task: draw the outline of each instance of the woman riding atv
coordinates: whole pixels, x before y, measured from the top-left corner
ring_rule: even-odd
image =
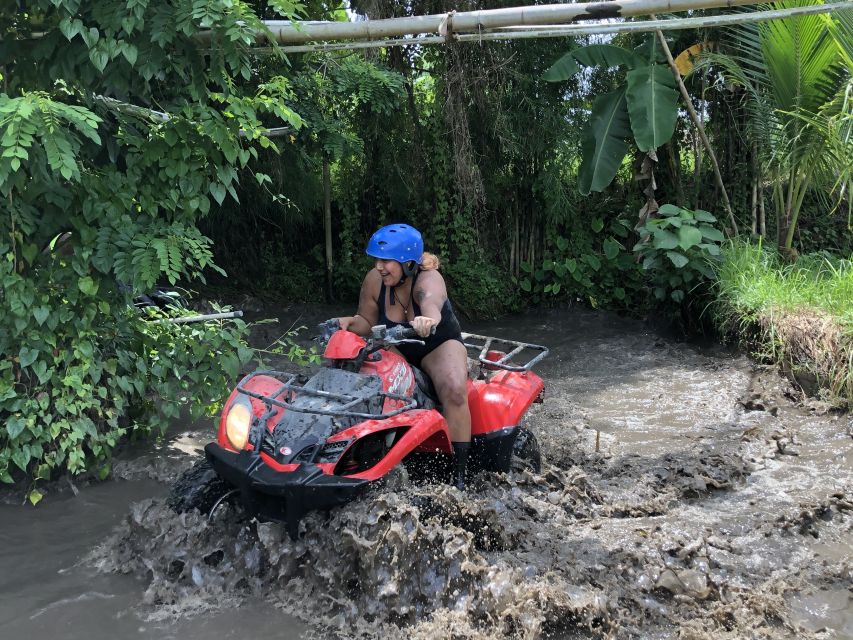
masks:
[[[455,457],[455,485],[463,490],[471,437],[471,423],[467,390],[467,351],[463,343],[460,326],[447,295],[444,279],[438,271],[441,262],[435,255],[423,252],[423,240],[418,230],[404,223],[384,226],[372,235],[365,252],[375,259],[375,264],[363,280],[357,313],[353,316],[339,318],[341,328],[363,336],[369,336],[374,325],[411,326],[423,340],[423,344],[401,344],[396,348],[412,365],[421,368],[433,381],[450,433]]]

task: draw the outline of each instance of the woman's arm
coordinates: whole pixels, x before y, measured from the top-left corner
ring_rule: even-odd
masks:
[[[357,313],[353,316],[339,318],[342,329],[350,331],[362,336],[370,335],[372,326],[377,325],[379,314],[377,299],[381,277],[374,268],[365,276],[361,288]]]
[[[441,320],[441,310],[447,298],[446,287],[443,278],[437,270],[430,270],[421,272],[413,295],[420,308],[421,315],[414,318],[411,324],[420,337],[428,337]]]

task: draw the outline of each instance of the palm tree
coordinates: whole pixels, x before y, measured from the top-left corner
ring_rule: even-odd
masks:
[[[806,193],[812,189],[844,196],[838,176],[850,175],[853,156],[850,152],[851,101],[849,96],[853,55],[853,16],[849,10],[832,14],[799,16],[759,23],[744,24],[726,31],[721,43],[721,53],[706,55],[703,64],[719,68],[726,81],[744,87],[747,131],[758,154],[758,162],[764,185],[769,188],[777,223],[777,242],[781,251],[790,253],[800,211]],[[756,7],[755,10],[778,9],[814,4],[807,1],[786,1]]]

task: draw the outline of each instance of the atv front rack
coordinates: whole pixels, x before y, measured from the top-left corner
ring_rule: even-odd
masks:
[[[368,395],[343,394],[305,388],[303,383],[297,382],[298,374],[267,370],[256,371],[243,379],[237,387],[237,391],[248,396],[262,401],[268,406],[280,407],[292,412],[342,417],[382,420],[416,408],[418,403],[413,397],[381,391]],[[350,411],[353,406],[367,402],[376,397],[404,402],[405,405],[390,411],[379,413],[370,413]],[[261,375],[276,378],[282,385],[273,393],[266,395],[244,388],[253,378]],[[327,409],[295,406],[292,401],[297,394],[312,396],[344,404],[339,408]],[[287,399],[279,400],[284,394]]]
[[[479,350],[478,360],[481,364],[491,368],[517,372],[528,371],[537,363],[549,354],[549,349],[540,345],[511,340],[473,334],[462,332],[463,345],[468,349]],[[520,364],[510,364],[511,359],[527,350],[537,352],[537,355],[528,358],[527,362]],[[489,357],[491,351],[498,359],[492,361]],[[501,354],[498,358],[495,350]],[[511,346],[512,350],[506,349]]]

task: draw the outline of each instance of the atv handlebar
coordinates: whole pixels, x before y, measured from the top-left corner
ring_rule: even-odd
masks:
[[[389,327],[385,325],[376,325],[371,328],[371,334],[368,339],[372,350],[403,343],[414,343],[423,344],[417,333],[413,328],[401,325]],[[339,318],[332,318],[319,324],[318,329],[319,334],[317,338],[321,343],[327,343],[333,334],[341,329]],[[432,327],[432,334],[435,334],[436,327]]]
[[[328,342],[334,333],[341,329],[340,321],[339,318],[331,318],[319,324],[318,327],[319,335],[315,339],[324,344]]]

